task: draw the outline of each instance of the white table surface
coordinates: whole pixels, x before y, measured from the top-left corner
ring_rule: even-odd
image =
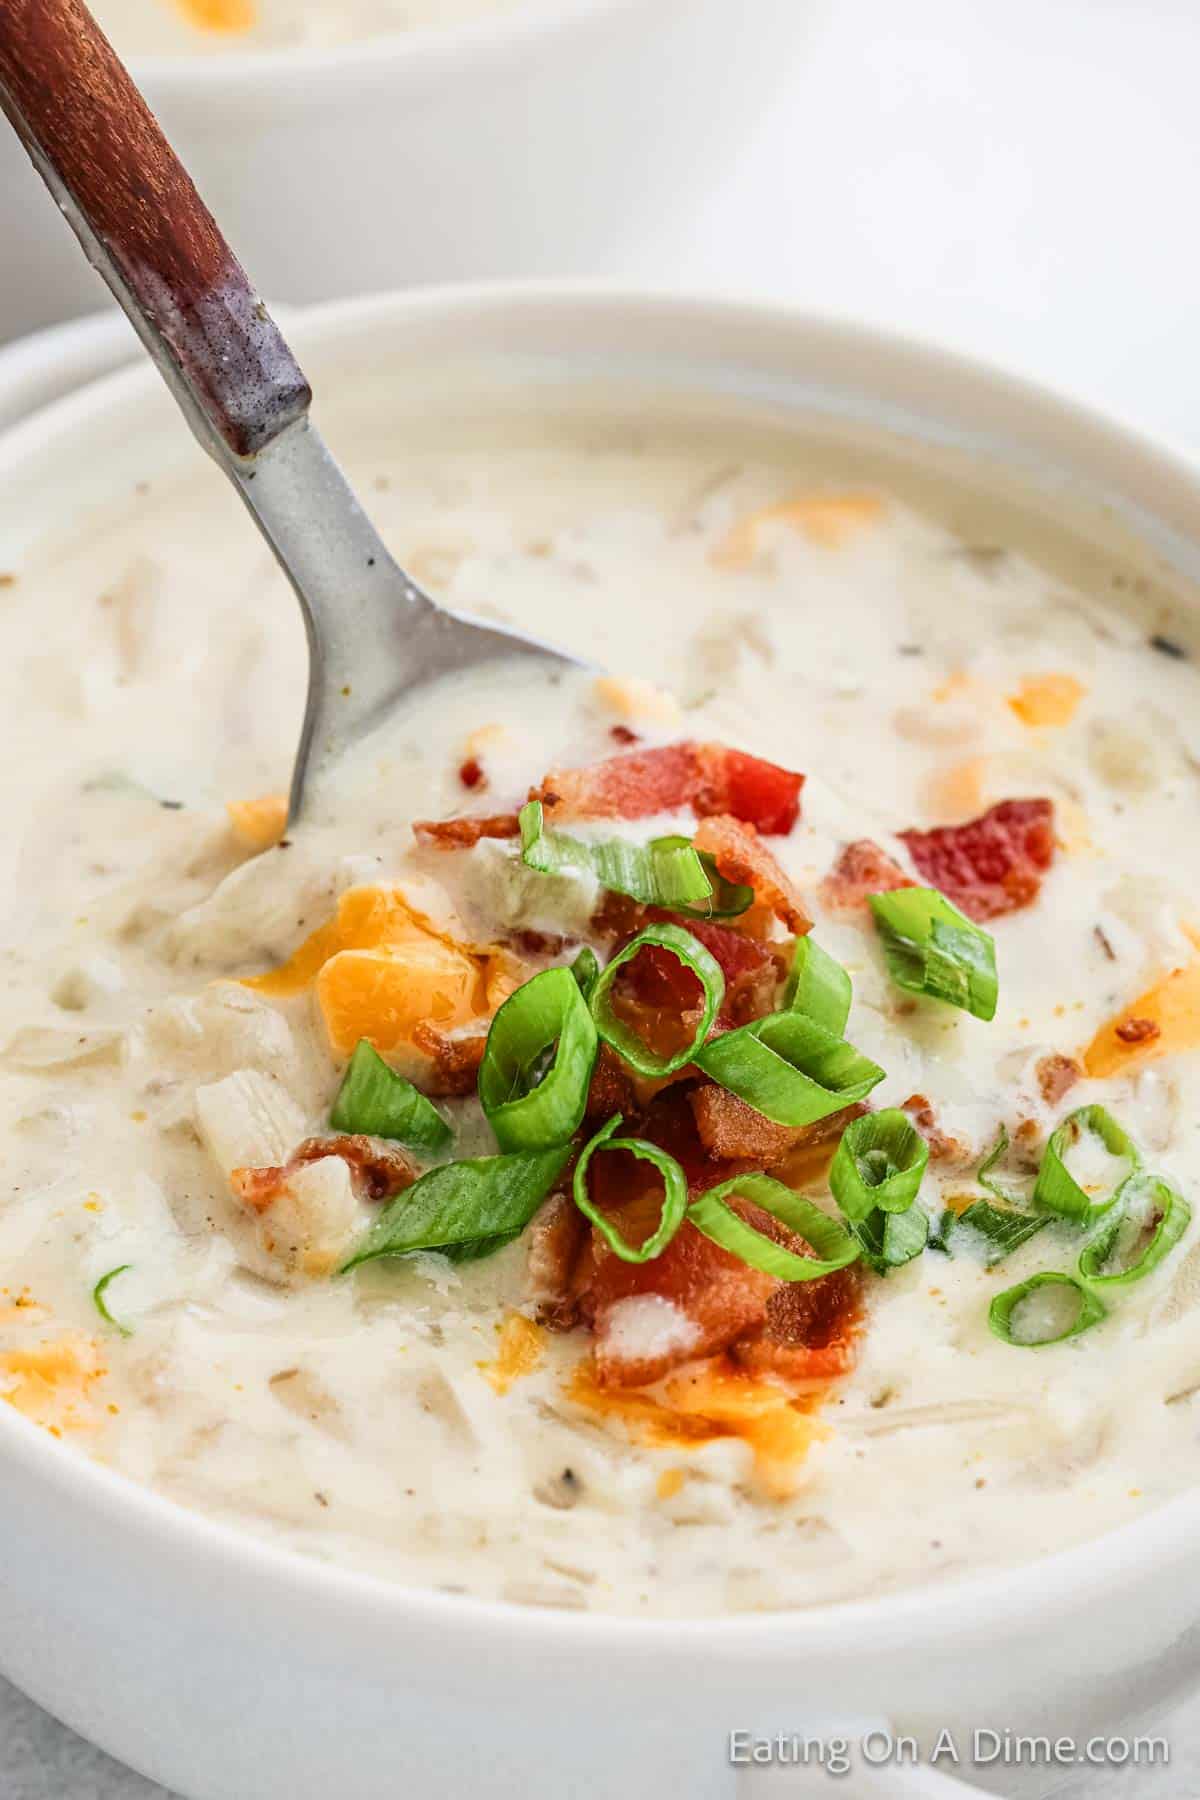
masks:
[[[631,246],[621,267],[600,271],[678,285],[775,295],[943,342],[1053,383],[1157,433],[1200,448],[1200,255],[1196,200],[1200,162],[1200,8],[1191,0],[838,0],[794,0],[812,16],[807,53],[697,218],[666,219],[652,242]],[[161,1800],[166,1791],[117,1767],[0,1681],[0,1800]],[[1173,1754],[1169,1769],[1096,1772],[1064,1791],[1073,1800],[1188,1800],[1200,1792],[1200,1700],[1167,1723]],[[752,28],[753,0],[730,0],[737,28]]]

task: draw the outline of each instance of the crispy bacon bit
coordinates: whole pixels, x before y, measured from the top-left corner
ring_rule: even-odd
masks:
[[[941,891],[971,918],[981,922],[1019,910],[1036,900],[1044,873],[1050,868],[1055,850],[1053,802],[1046,798],[1004,801],[968,823],[926,831],[910,830],[900,834],[925,882]]]
[[[450,1036],[429,1022],[423,1020],[414,1027],[412,1037],[414,1047],[430,1059],[434,1067],[426,1084],[430,1093],[440,1097],[463,1096],[474,1091],[479,1067],[487,1041],[486,1033],[473,1033],[468,1036]]]
[[[767,835],[787,835],[797,821],[804,776],[745,753],[714,744],[702,744],[697,748],[703,788],[694,803],[699,816],[727,814]]]
[[[538,1306],[538,1321],[554,1330],[572,1329],[578,1322],[578,1299],[574,1292],[574,1279],[589,1233],[588,1222],[576,1206],[570,1194],[559,1193],[547,1200],[529,1230],[526,1286],[528,1297]]]
[[[691,1089],[689,1097],[700,1141],[710,1155],[723,1159],[738,1159],[767,1170],[783,1162],[803,1137],[803,1130],[781,1125],[768,1119],[735,1094],[714,1084],[707,1083]]]
[[[1161,1035],[1161,1026],[1156,1022],[1148,1018],[1128,1017],[1114,1027],[1115,1034],[1124,1044],[1140,1044],[1152,1041]]]
[[[768,1301],[762,1333],[734,1342],[730,1353],[740,1365],[757,1374],[772,1374],[792,1382],[827,1381],[850,1373],[856,1361],[861,1330],[861,1277],[853,1266],[810,1282],[782,1283]]]
[[[617,723],[610,727],[610,736],[618,743],[624,746],[640,741],[639,734],[625,725]]]
[[[299,1168],[330,1156],[338,1156],[349,1166],[356,1191],[363,1200],[385,1201],[415,1182],[418,1172],[411,1160],[395,1146],[360,1134],[348,1134],[325,1138],[315,1137],[304,1140],[285,1165],[233,1169],[229,1182],[236,1196],[253,1212],[266,1212]]]
[[[848,911],[865,905],[870,894],[893,891],[916,885],[897,863],[871,839],[860,839],[845,845],[832,869],[822,882],[819,891],[822,904],[830,910]]]
[[[469,790],[474,790],[486,785],[486,780],[482,766],[476,757],[470,756],[464,760],[459,769],[459,779],[462,785]]]
[[[551,772],[531,797],[540,800],[555,822],[571,817],[638,819],[691,806],[699,818],[725,813],[768,834],[786,834],[796,822],[804,776],[718,744],[681,743],[622,755],[580,769]]]
[[[462,817],[443,820],[414,821],[412,829],[419,843],[425,846],[446,850],[471,848],[483,839],[508,839],[519,835],[519,822],[516,814]]]
[[[710,1082],[691,1089],[688,1096],[701,1144],[710,1156],[763,1168],[776,1167],[797,1153],[838,1138],[847,1124],[867,1110],[862,1104],[847,1107],[812,1124],[795,1129],[768,1120],[738,1096]]]
[[[1051,1053],[1040,1058],[1036,1066],[1036,1074],[1041,1097],[1047,1106],[1054,1107],[1082,1077],[1084,1072],[1080,1064],[1073,1058],[1057,1053]]]
[[[932,1103],[926,1095],[917,1092],[901,1103],[903,1111],[908,1113],[916,1129],[925,1139],[929,1147],[931,1159],[935,1161],[964,1161],[971,1155],[971,1146],[941,1130]]]
[[[637,1090],[632,1076],[616,1053],[607,1043],[601,1043],[591,1078],[585,1116],[590,1120],[606,1121],[616,1112],[627,1118],[637,1106]]]
[[[793,932],[801,936],[811,929],[811,923],[792,884],[772,854],[761,841],[755,826],[727,814],[704,818],[693,839],[696,848],[712,855],[719,873],[730,883],[750,886],[761,903],[766,906]]]

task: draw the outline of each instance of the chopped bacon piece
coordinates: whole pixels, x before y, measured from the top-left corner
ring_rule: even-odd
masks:
[[[969,917],[981,922],[1021,909],[1037,898],[1044,873],[1050,868],[1055,850],[1053,802],[1046,798],[1003,801],[967,824],[924,831],[912,830],[900,833],[923,880],[943,893]]]
[[[471,756],[463,761],[459,769],[459,779],[462,785],[469,790],[474,790],[486,785],[486,779],[482,766],[477,757]]]
[[[796,1152],[839,1138],[848,1123],[868,1110],[860,1104],[844,1108],[812,1124],[794,1129],[769,1120],[736,1095],[712,1082],[692,1088],[688,1096],[701,1143],[710,1156],[768,1169],[780,1165]]]
[[[518,816],[512,813],[486,816],[469,816],[440,820],[414,821],[412,829],[419,843],[439,849],[460,849],[473,847],[482,839],[505,839],[517,837],[519,830]]]
[[[871,839],[860,839],[845,845],[829,874],[822,881],[819,892],[822,903],[831,910],[848,911],[865,905],[870,894],[891,891],[916,885],[884,850]]]
[[[610,727],[610,736],[617,742],[625,746],[641,741],[639,734],[624,724],[617,723]]]
[[[397,1147],[358,1133],[325,1138],[315,1137],[304,1140],[285,1165],[240,1168],[232,1171],[229,1185],[247,1208],[260,1213],[267,1211],[292,1176],[301,1167],[330,1156],[338,1156],[349,1166],[358,1196],[371,1201],[386,1201],[416,1181],[418,1172],[412,1161]]]
[[[931,1159],[935,1161],[963,1161],[971,1155],[971,1146],[941,1130],[932,1103],[925,1094],[915,1093],[902,1102],[902,1110],[908,1113],[916,1129],[925,1139],[928,1145]]]
[[[532,1224],[529,1235],[526,1280],[528,1297],[538,1305],[538,1322],[557,1330],[569,1329],[578,1323],[578,1301],[573,1292],[575,1274],[588,1237],[589,1225],[570,1194],[558,1193],[547,1200]]]
[[[801,936],[811,929],[811,923],[791,882],[773,855],[761,841],[754,826],[726,814],[705,818],[697,829],[693,841],[696,848],[711,854],[720,874],[731,883],[750,886],[761,903],[767,907],[793,932]]]
[[[800,795],[805,776],[792,772],[757,757],[716,744],[702,744],[697,748],[704,789],[694,804],[700,816],[727,814],[767,835],[785,835],[791,831],[799,815]]]
[[[1081,1066],[1074,1058],[1056,1053],[1051,1053],[1040,1058],[1036,1066],[1036,1074],[1042,1099],[1049,1106],[1054,1107],[1082,1077],[1084,1072]]]
[[[854,1266],[808,1282],[783,1283],[768,1300],[762,1332],[737,1341],[730,1347],[733,1359],[753,1373],[775,1375],[794,1382],[825,1381],[845,1375],[855,1366],[861,1329],[861,1276]]]
[[[632,1076],[616,1053],[607,1043],[601,1043],[592,1074],[586,1110],[588,1120],[606,1121],[616,1112],[627,1118],[634,1110],[637,1103],[637,1093]]]
[[[796,822],[804,776],[719,744],[686,742],[624,754],[578,769],[552,772],[530,797],[540,799],[554,823],[572,817],[640,819],[690,806],[700,818],[725,813],[768,834],[786,834]]]
[[[1123,1020],[1114,1027],[1115,1036],[1126,1044],[1140,1044],[1152,1041],[1161,1035],[1161,1026],[1154,1020],[1147,1018],[1131,1017]]]
[[[413,1027],[412,1038],[413,1046],[431,1060],[433,1069],[426,1085],[432,1094],[443,1097],[463,1096],[474,1091],[479,1067],[487,1041],[486,1032],[462,1036],[452,1036],[441,1031],[430,1022],[420,1021]]]

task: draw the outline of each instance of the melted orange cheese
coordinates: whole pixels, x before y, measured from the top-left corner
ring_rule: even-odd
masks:
[[[283,836],[287,825],[288,801],[285,795],[276,793],[245,800],[228,802],[226,808],[234,834],[240,844],[253,851],[262,851],[278,843]]]
[[[1087,1076],[1103,1079],[1170,1053],[1200,1048],[1200,958],[1173,970],[1103,1026],[1081,1056]],[[1131,1042],[1120,1035],[1120,1030],[1144,1020],[1157,1029],[1142,1036],[1131,1030]]]
[[[189,22],[200,29],[233,35],[248,33],[257,22],[257,8],[254,0],[178,0],[180,9]]]
[[[711,560],[718,566],[743,568],[751,564],[757,552],[760,529],[779,522],[801,532],[811,543],[826,549],[838,549],[857,532],[874,523],[883,512],[883,501],[874,494],[802,494],[773,506],[757,510],[736,523],[711,553]]]
[[[497,1394],[505,1394],[516,1380],[533,1372],[540,1364],[544,1351],[545,1334],[544,1329],[522,1314],[514,1311],[509,1313],[500,1329],[497,1355],[494,1361],[478,1364],[481,1372]]]
[[[0,1397],[26,1417],[54,1434],[93,1429],[99,1420],[93,1404],[92,1389],[108,1373],[95,1341],[80,1334],[72,1334],[23,1348],[0,1352]]]
[[[1064,727],[1073,718],[1086,691],[1083,685],[1072,675],[1050,673],[1025,677],[1015,695],[1009,697],[1008,704],[1016,716],[1027,726],[1038,728]]]
[[[724,1438],[738,1438],[752,1449],[759,1481],[771,1498],[785,1498],[794,1490],[797,1470],[812,1444],[828,1435],[828,1428],[812,1415],[822,1394],[794,1395],[780,1385],[744,1374],[718,1359],[665,1379],[653,1390],[600,1387],[589,1360],[578,1365],[567,1386],[570,1399],[589,1410],[622,1421],[637,1440],[656,1447],[687,1448]]]

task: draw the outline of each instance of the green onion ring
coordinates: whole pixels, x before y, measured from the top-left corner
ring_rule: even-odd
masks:
[[[803,1013],[825,1029],[839,1036],[844,1033],[852,998],[852,985],[848,972],[816,943],[810,934],[796,939],[791,968],[783,994],[782,1009]]]
[[[687,1179],[679,1162],[659,1147],[641,1139],[618,1138],[613,1135],[621,1124],[621,1114],[610,1119],[581,1151],[574,1173],[573,1192],[576,1205],[601,1233],[617,1257],[628,1263],[641,1264],[657,1258],[672,1240],[684,1219],[688,1200]],[[659,1223],[652,1235],[639,1246],[630,1245],[609,1218],[592,1203],[587,1193],[587,1170],[593,1155],[604,1150],[624,1150],[653,1165],[663,1177],[664,1199]]]
[[[498,1009],[492,1021],[478,1075],[479,1098],[502,1152],[541,1150],[569,1141],[583,1120],[598,1044],[597,1031],[575,975],[569,968],[557,967],[543,971],[517,989]],[[549,1062],[539,1079],[540,1063]]]
[[[934,888],[906,888],[868,896],[891,978],[900,988],[950,1004],[988,1021],[995,1016],[998,994],[994,939]]]
[[[628,895],[642,903],[673,910],[709,899],[713,889],[697,852],[686,839],[663,839],[645,846],[621,839],[587,842],[545,827],[543,803],[529,800],[519,813],[522,861],[537,872],[553,875],[580,873],[594,877],[605,888]]]
[[[913,1205],[902,1212],[885,1212],[880,1208],[873,1209],[864,1219],[848,1221],[850,1231],[859,1243],[863,1259],[875,1273],[885,1277],[893,1269],[905,1265],[923,1252],[929,1237],[929,1219],[923,1208]]]
[[[1109,1290],[1125,1288],[1143,1279],[1162,1262],[1182,1237],[1191,1220],[1191,1209],[1182,1196],[1160,1177],[1138,1173],[1128,1177],[1122,1191],[1122,1206],[1107,1215],[1099,1231],[1085,1247],[1079,1258],[1079,1275],[1090,1285]],[[1132,1207],[1140,1193],[1147,1193],[1153,1202],[1158,1224],[1138,1257],[1107,1275],[1104,1270],[1118,1246],[1122,1226],[1129,1221]]]
[[[693,1059],[699,1068],[770,1120],[793,1128],[803,1127],[862,1099],[884,1076],[884,1071],[846,1041],[800,1012],[778,1012],[712,1039]]]
[[[585,945],[580,951],[570,966],[570,970],[585,1000],[589,1000],[600,972],[600,965],[593,948]]]
[[[1073,1111],[1052,1133],[1046,1145],[1033,1193],[1033,1205],[1082,1224],[1092,1223],[1116,1203],[1130,1177],[1140,1169],[1141,1155],[1122,1127],[1102,1105],[1094,1103]],[[1111,1156],[1127,1158],[1131,1167],[1103,1199],[1097,1201],[1087,1194],[1065,1167],[1065,1154],[1085,1131],[1097,1136]]]
[[[929,1145],[902,1111],[892,1108],[851,1120],[842,1134],[829,1171],[829,1184],[842,1213],[852,1221],[864,1221],[875,1208],[894,1215],[908,1210],[917,1196],[929,1159]]]
[[[688,1207],[687,1217],[705,1236],[746,1263],[786,1282],[812,1281],[842,1269],[858,1259],[860,1249],[850,1234],[835,1220],[812,1203],[767,1174],[751,1173],[726,1181],[700,1194]],[[817,1259],[803,1256],[765,1237],[731,1208],[726,1197],[736,1194],[758,1206],[807,1241],[819,1254]]]
[[[668,1075],[692,1062],[706,1038],[724,997],[725,983],[720,965],[705,947],[684,928],[666,922],[647,927],[609,961],[593,988],[590,1000],[591,1014],[600,1037],[612,1047],[640,1075],[653,1078]],[[614,1011],[609,994],[618,970],[649,946],[665,949],[693,974],[702,986],[704,997],[701,1013],[693,1038],[673,1056],[661,1058],[652,1053],[633,1030],[621,1023]]]
[[[392,1070],[367,1039],[361,1039],[354,1050],[331,1112],[330,1123],[335,1131],[368,1135],[398,1141],[412,1148],[436,1154],[449,1143],[452,1130],[435,1106],[409,1080]]]
[[[714,857],[709,852],[699,851],[697,855],[712,890],[710,900],[696,905],[677,904],[673,909],[680,916],[696,918],[703,921],[734,918],[743,915],[754,902],[755,895],[752,887],[727,882],[717,868]],[[690,849],[694,847],[688,838],[681,836],[666,836],[652,840],[649,848],[653,851]]]
[[[1017,1347],[1041,1348],[1064,1342],[1086,1331],[1106,1316],[1107,1310],[1102,1301],[1081,1282],[1069,1275],[1057,1272],[1041,1272],[995,1296],[989,1306],[988,1321],[991,1331],[1004,1342]],[[1067,1329],[1049,1337],[1025,1340],[1013,1334],[1014,1314],[1026,1298],[1034,1291],[1051,1285],[1071,1289],[1078,1297],[1079,1307],[1074,1321]]]

